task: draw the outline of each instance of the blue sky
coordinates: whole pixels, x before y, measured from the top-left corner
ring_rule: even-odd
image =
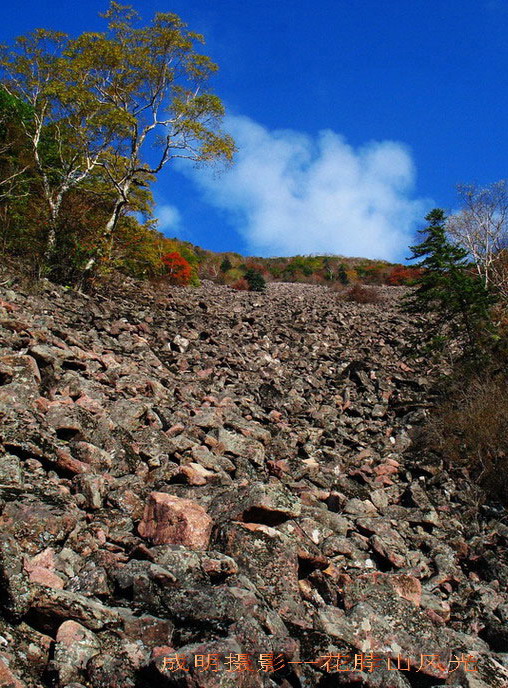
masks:
[[[438,206],[452,211],[456,206],[455,184],[467,182],[487,184],[506,177],[508,86],[508,0],[320,0],[244,0],[145,0],[133,4],[147,21],[155,11],[175,11],[192,29],[206,35],[206,53],[221,66],[212,86],[228,108],[227,124],[240,146],[236,166],[219,176],[198,169],[168,166],[154,187],[161,230],[210,249],[261,255],[289,255],[299,253],[336,253],[401,260],[409,254],[407,248],[428,209]],[[85,30],[100,30],[104,24],[97,14],[106,9],[106,1],[63,2],[24,0],[21,12],[17,2],[3,7],[0,42],[9,43],[15,36],[41,26],[76,34]]]

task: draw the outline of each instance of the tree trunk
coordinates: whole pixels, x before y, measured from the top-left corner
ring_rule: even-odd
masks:
[[[42,269],[47,275],[51,271],[52,263],[54,257],[57,239],[57,235],[58,219],[63,196],[67,188],[64,188],[54,201],[50,198],[46,198],[49,206],[49,229],[47,237],[45,250],[43,256]]]
[[[101,240],[94,253],[85,266],[82,276],[78,284],[78,289],[82,289],[85,284],[91,277],[99,259],[105,257],[109,259],[111,255],[115,231],[123,208],[127,203],[126,197],[128,193],[130,184],[123,190],[122,197],[118,198],[116,202],[112,213],[106,225]]]
[[[101,255],[107,257],[105,258],[110,259],[112,250],[114,234],[120,218],[122,209],[126,205],[127,201],[123,198],[117,201],[112,214],[106,225],[105,231],[103,235],[103,249]]]
[[[46,246],[44,252],[41,266],[39,270],[39,277],[42,274],[46,275],[50,274],[55,252],[57,235],[57,218],[52,215],[49,224],[49,230],[46,239]]]

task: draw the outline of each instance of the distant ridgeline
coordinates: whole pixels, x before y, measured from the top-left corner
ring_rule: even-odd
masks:
[[[373,285],[412,285],[420,273],[418,268],[376,260],[329,255],[317,255],[263,258],[259,257],[246,257],[233,252],[219,253],[202,249],[187,242],[183,242],[176,239],[166,240],[172,242],[174,250],[192,264],[193,273],[199,278],[230,285],[238,289],[248,289],[251,273],[260,274],[266,282],[272,281],[332,285],[345,285],[359,283]]]
[[[216,253],[175,238],[169,239],[150,229],[150,237],[145,239],[144,246],[148,247],[153,242],[158,248],[142,255],[142,241],[137,247],[138,256],[131,255],[130,260],[124,260],[118,264],[119,269],[130,276],[152,278],[161,277],[181,286],[197,284],[203,279],[229,285],[240,290],[249,289],[253,275],[261,275],[265,282],[278,281],[329,285],[353,285],[357,283],[372,285],[412,285],[420,273],[419,268],[370,259],[329,255],[316,255],[285,257],[246,257],[234,252]]]

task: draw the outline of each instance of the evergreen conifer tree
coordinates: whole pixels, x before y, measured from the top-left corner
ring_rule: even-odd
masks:
[[[443,209],[434,209],[425,218],[428,223],[427,227],[420,231],[424,238],[420,244],[410,247],[412,251],[412,258],[420,259],[417,265],[423,271],[416,283],[416,290],[406,299],[405,306],[408,311],[416,313],[434,313],[433,326],[428,329],[428,339],[442,336],[446,332],[461,339],[469,355],[477,356],[483,335],[489,327],[489,309],[493,302],[492,296],[483,283],[473,272],[467,258],[468,254],[463,248],[449,241],[446,232],[446,217]]]
[[[339,266],[337,274],[339,280],[341,284],[346,285],[350,282],[349,281],[347,274],[345,265],[342,262]]]
[[[266,282],[262,274],[258,271],[250,267],[245,274],[245,278],[249,285],[249,290],[254,291],[263,292],[266,288]]]
[[[223,274],[224,273],[230,270],[233,266],[228,256],[226,256],[222,261],[220,266],[220,270]]]

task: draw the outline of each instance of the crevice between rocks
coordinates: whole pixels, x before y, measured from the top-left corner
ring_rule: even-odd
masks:
[[[285,522],[291,518],[287,513],[271,509],[265,509],[262,507],[253,506],[242,513],[242,521],[245,523],[255,523],[275,527]]]

